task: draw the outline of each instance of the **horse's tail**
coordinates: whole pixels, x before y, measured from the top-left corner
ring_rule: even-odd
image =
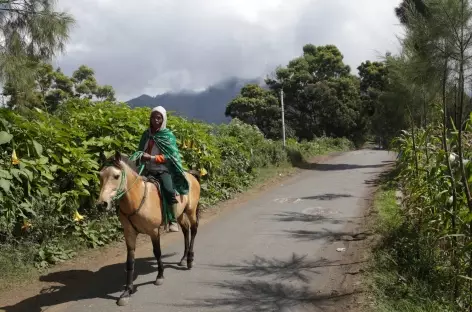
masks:
[[[197,170],[189,170],[188,172],[195,177],[199,184],[200,187],[201,181],[201,175],[199,171]],[[201,206],[200,202],[197,203],[196,212],[196,217],[197,227],[199,222],[201,210],[200,207]]]
[[[189,170],[188,172],[196,178],[199,184],[200,184],[201,178],[200,172],[197,170]]]

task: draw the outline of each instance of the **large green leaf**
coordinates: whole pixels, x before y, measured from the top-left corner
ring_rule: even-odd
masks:
[[[21,172],[19,169],[13,168],[11,170],[10,168],[10,172],[21,184],[22,180],[20,176]]]
[[[32,181],[34,176],[32,172],[29,170],[25,168],[26,169],[22,169],[21,172],[23,174],[27,177],[29,181]]]
[[[4,179],[0,179],[0,188],[4,190],[6,192],[4,193],[9,193],[11,185],[10,181]]]
[[[9,171],[2,169],[0,169],[0,178],[8,179],[8,180],[12,179],[12,176]]]
[[[10,133],[4,131],[0,131],[0,145],[8,143],[12,140],[13,136],[14,135],[8,134]]]
[[[42,155],[43,151],[43,146],[35,140],[32,140],[34,148],[35,148],[36,153],[40,156]]]
[[[54,181],[54,177],[48,172],[41,172],[41,175],[52,181],[53,179]]]
[[[47,157],[41,156],[38,162],[39,164],[44,165],[48,163],[49,159]]]

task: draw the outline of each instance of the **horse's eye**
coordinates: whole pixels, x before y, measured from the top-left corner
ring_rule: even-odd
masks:
[[[120,175],[114,175],[115,180],[116,179],[119,179]]]

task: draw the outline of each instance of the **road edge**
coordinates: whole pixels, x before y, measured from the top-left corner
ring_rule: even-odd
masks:
[[[365,284],[366,278],[366,269],[368,269],[373,255],[372,251],[378,239],[378,235],[372,230],[372,223],[374,220],[376,212],[375,206],[375,196],[382,186],[382,176],[394,169],[395,164],[390,164],[378,172],[372,184],[368,187],[363,195],[364,200],[362,207],[361,219],[359,221],[347,226],[346,230],[353,233],[364,234],[364,239],[348,241],[344,243],[347,252],[342,255],[341,262],[348,264],[343,268],[343,272],[346,277],[342,283],[342,289],[349,292],[353,295],[349,297],[344,301],[343,310],[347,310],[353,312],[364,312],[370,302],[369,298],[368,285]]]

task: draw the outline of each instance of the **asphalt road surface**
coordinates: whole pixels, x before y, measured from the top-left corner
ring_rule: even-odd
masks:
[[[290,178],[282,184],[265,192],[241,206],[227,211],[209,222],[200,226],[195,243],[195,260],[193,269],[189,271],[177,266],[183,251],[183,240],[181,233],[173,233],[168,235],[176,237],[172,243],[163,246],[165,282],[160,286],[153,285],[157,272],[156,262],[151,253],[136,260],[136,281],[137,291],[132,297],[128,306],[120,307],[115,303],[120,294],[125,280],[124,263],[103,267],[92,275],[89,285],[62,298],[57,297],[57,303],[52,299],[46,303],[49,307],[32,311],[102,312],[119,311],[153,312],[158,311],[176,312],[181,311],[279,311],[283,312],[316,311],[337,311],[336,304],[349,290],[340,291],[337,287],[344,278],[336,264],[342,254],[350,251],[337,248],[347,248],[342,236],[356,239],[348,229],[362,216],[369,185],[396,155],[385,151],[361,150],[346,153],[314,166],[308,167],[302,173]],[[5,311],[20,311],[11,307]]]

